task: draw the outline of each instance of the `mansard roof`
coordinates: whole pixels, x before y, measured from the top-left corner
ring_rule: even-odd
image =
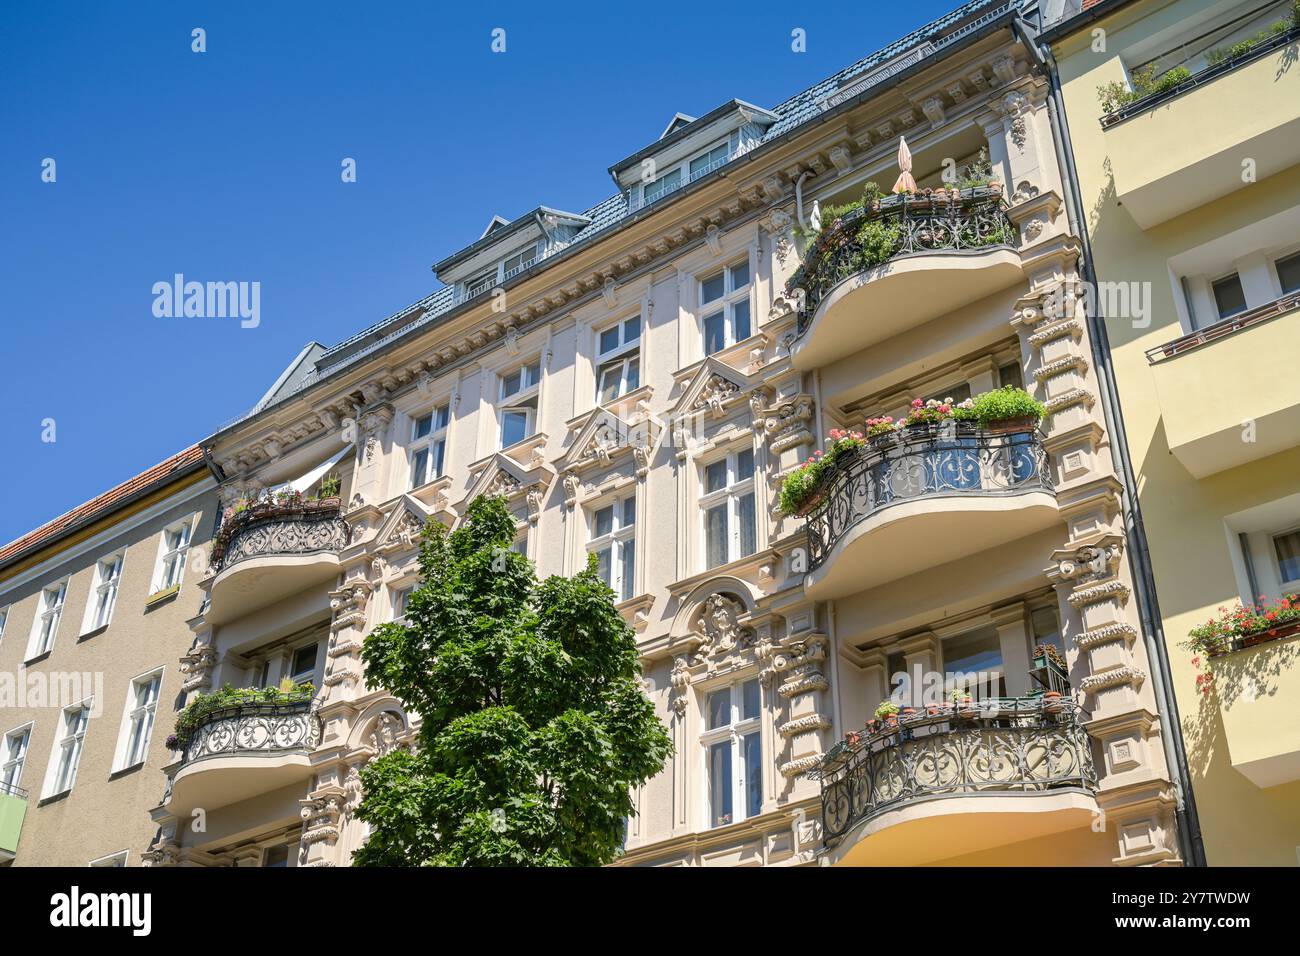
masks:
[[[846,102],[853,101],[877,85],[897,77],[995,26],[1035,7],[1038,0],[970,0],[958,8],[861,59],[763,113],[775,116],[750,155]],[[446,286],[319,354],[312,373],[299,377],[291,390],[282,390],[275,404],[381,349],[402,336],[438,323],[472,305],[457,302],[454,286]],[[631,222],[671,204],[672,199],[633,210],[626,192],[622,191],[577,214],[560,213],[586,222],[563,250],[516,277],[515,282],[562,259],[621,224]],[[434,272],[443,272],[481,251],[487,245],[502,243],[513,227],[523,228],[540,213],[559,211],[541,206],[503,226],[495,223],[480,239],[434,264]],[[719,111],[732,110],[743,101],[733,100],[702,118],[673,117],[661,140],[623,161],[620,166],[648,151],[664,148],[666,140],[685,135]],[[259,407],[218,429],[223,432],[264,409]],[[726,170],[725,166],[700,180],[705,183]],[[685,194],[695,183],[678,191],[677,195]]]

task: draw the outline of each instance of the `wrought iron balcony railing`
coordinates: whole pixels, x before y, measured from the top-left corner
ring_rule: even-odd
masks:
[[[0,795],[12,796],[21,799],[26,799],[28,796],[28,790],[13,784],[0,780]]]
[[[825,482],[824,496],[807,517],[810,571],[820,566],[838,541],[856,524],[892,505],[927,497],[939,498],[968,495],[995,496],[1053,490],[1048,458],[1036,431],[1021,431],[1002,434],[983,431],[972,423],[946,422],[938,425],[914,426],[873,439],[866,449],[837,459]]]
[[[1069,788],[1096,791],[1097,781],[1088,737],[1080,722],[1078,705],[1068,697],[990,698],[965,705],[948,705],[898,717],[897,724],[871,727],[835,746],[810,775],[822,781],[823,838],[827,846],[836,844],[851,828],[886,811],[920,800],[989,793],[1036,793]]]
[[[880,263],[879,236],[870,239],[872,248],[866,249],[860,230],[871,221],[893,228],[888,253],[882,261],[888,261],[905,254],[935,251],[958,251],[1016,245],[1019,233],[1006,216],[1000,187],[979,187],[962,190],[955,200],[950,192],[891,196],[879,200],[879,209],[850,211],[834,224],[826,224],[809,249],[808,258],[787,284],[788,290],[803,289],[803,298],[795,333],[802,336],[823,299],[839,283]]]
[[[276,555],[299,555],[323,552],[335,552],[347,546],[350,539],[350,528],[340,516],[340,507],[337,500],[303,502],[286,506],[278,505],[257,506],[231,519],[219,532],[214,545],[211,562],[213,572],[220,571],[248,558]]]
[[[190,734],[183,751],[183,763],[215,756],[265,755],[311,749],[320,741],[320,722],[313,709],[310,695],[305,695],[299,700],[275,703],[267,702],[245,703],[217,709],[204,716],[202,723]]]

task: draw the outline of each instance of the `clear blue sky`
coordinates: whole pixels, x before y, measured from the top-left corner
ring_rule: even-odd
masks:
[[[192,443],[252,405],[306,341],[332,344],[434,291],[433,261],[477,238],[493,213],[512,219],[541,203],[578,212],[613,192],[606,167],[654,140],[676,110],[697,116],[734,96],[768,107],[958,5],[956,0],[850,4],[699,3],[683,6],[610,4],[177,2],[7,4],[0,42],[0,342],[3,413],[0,417],[0,542],[8,541]],[[197,280],[261,282],[261,325],[247,330],[231,319],[156,318],[151,287],[178,272]],[[346,156],[357,160],[358,182],[342,184],[339,165]],[[207,53],[190,51],[194,27],[206,29]],[[491,30],[506,29],[506,53],[491,52]],[[806,30],[807,53],[791,52],[793,29]],[[40,181],[44,158],[56,160],[56,183]],[[42,442],[42,420],[55,419],[55,442]]]

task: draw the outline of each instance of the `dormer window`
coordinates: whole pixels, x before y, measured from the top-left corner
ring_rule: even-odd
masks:
[[[647,205],[678,189],[681,183],[681,170],[675,168],[665,173],[650,183],[643,184],[643,204]]]
[[[495,269],[490,272],[466,281],[464,295],[465,299],[473,298],[491,289],[497,283],[497,274]]]
[[[601,404],[609,402],[639,387],[641,319],[637,316],[625,320],[601,331],[598,336],[598,348],[597,401]]]
[[[505,259],[503,263],[504,279],[509,279],[533,265],[537,260],[536,245],[530,245]]]
[[[729,142],[724,140],[702,151],[693,154],[683,161],[674,163],[662,171],[653,182],[643,183],[641,189],[641,205],[647,205],[678,189],[683,185],[694,182],[728,162],[732,155]]]
[[[501,402],[500,423],[502,449],[511,446],[531,436],[536,428],[540,374],[540,362],[535,360],[516,368],[501,377],[500,398]]]
[[[689,167],[690,181],[693,182],[725,164],[729,158],[729,147],[727,143],[722,143],[708,151],[690,160]]]

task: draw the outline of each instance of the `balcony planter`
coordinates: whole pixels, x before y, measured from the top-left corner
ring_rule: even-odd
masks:
[[[1064,707],[1061,693],[1056,691],[1048,691],[1043,694],[1044,702],[1044,712],[1051,714],[1060,713]]]
[[[1030,431],[1036,428],[1038,424],[1038,418],[1029,416],[1016,417],[991,421],[985,425],[985,430],[991,434],[1007,434]]]
[[[1205,653],[1209,658],[1216,658],[1240,649],[1290,637],[1300,632],[1300,595],[1286,594],[1278,600],[1229,609],[1221,608],[1218,616],[1189,632],[1189,639],[1182,645],[1197,654]]]

